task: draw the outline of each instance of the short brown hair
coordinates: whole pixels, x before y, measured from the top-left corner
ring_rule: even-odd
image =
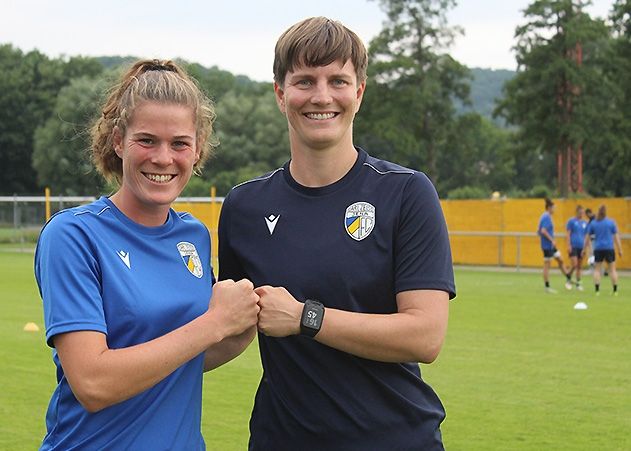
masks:
[[[357,35],[339,22],[323,17],[313,17],[304,20],[292,26],[283,33],[278,40],[275,47],[274,72],[274,80],[280,87],[284,85],[286,74],[297,66],[303,65],[309,67],[324,66],[340,60],[345,63],[349,60],[353,63],[357,77],[357,81],[361,83],[366,80],[367,60],[367,52],[364,45]]]
[[[115,151],[113,141],[113,131],[116,126],[124,136],[130,120],[137,105],[144,101],[152,101],[182,105],[192,108],[196,122],[196,142],[199,153],[199,159],[192,168],[197,174],[212,153],[215,143],[211,141],[212,127],[215,117],[214,105],[200,89],[197,84],[185,71],[170,60],[138,60],[121,78],[119,82],[111,90],[102,108],[101,114],[91,128],[91,141],[92,159],[97,169],[107,180],[121,182],[122,178],[122,161]]]

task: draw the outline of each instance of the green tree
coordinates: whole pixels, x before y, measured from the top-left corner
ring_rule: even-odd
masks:
[[[17,193],[22,194],[38,192],[37,180],[31,164],[33,149],[33,135],[36,128],[49,118],[55,104],[57,93],[71,78],[84,73],[93,75],[102,70],[101,66],[86,58],[50,59],[36,50],[25,54],[10,45],[0,45],[0,160],[3,166],[3,180],[0,186],[0,193],[9,194]]]
[[[604,63],[604,71],[610,87],[612,94],[603,100],[601,107],[601,116],[608,121],[609,126],[594,134],[593,139],[598,142],[599,153],[589,156],[586,162],[589,171],[586,175],[586,183],[591,193],[597,195],[609,195],[626,196],[631,195],[631,179],[628,172],[631,167],[631,124],[629,120],[631,116],[631,0],[617,0],[613,5],[610,17],[612,32],[612,37]]]
[[[518,165],[518,169],[526,171],[522,178],[533,180],[542,177],[544,182],[550,186],[554,185],[557,154],[561,156],[563,167],[567,164],[568,149],[584,149],[587,161],[602,150],[594,139],[594,129],[601,130],[607,129],[606,117],[603,113],[605,99],[610,99],[611,91],[602,73],[603,50],[608,38],[608,30],[602,21],[592,19],[583,9],[592,2],[581,0],[535,0],[524,11],[526,24],[518,27],[515,32],[518,74],[504,86],[505,97],[499,104],[496,112],[503,115],[509,123],[520,127],[517,136],[523,153],[521,160],[527,164]],[[560,184],[561,195],[567,195],[566,188],[570,184],[566,177],[566,172],[562,172],[563,178]],[[536,164],[537,160],[545,162],[544,166]],[[545,173],[537,175],[532,168]]]
[[[233,90],[225,94],[217,104],[217,117],[216,130],[220,144],[217,150],[217,156],[208,162],[205,178],[217,187],[217,195],[225,195],[234,185],[262,174],[278,167],[289,158],[287,121],[278,109],[270,85],[265,92],[260,94],[250,92],[240,93]]]
[[[439,171],[442,175],[437,187],[440,193],[449,193],[447,197],[451,198],[454,191],[467,186],[467,190],[458,191],[460,196],[477,190],[485,195],[475,197],[489,197],[493,191],[506,192],[512,188],[515,172],[515,150],[512,141],[514,135],[511,131],[499,128],[488,119],[482,117],[478,114],[470,113],[457,118],[447,137],[449,144],[449,158],[440,159]]]
[[[469,71],[445,52],[452,43],[454,36],[461,30],[447,25],[446,11],[456,5],[455,0],[379,0],[381,7],[386,13],[387,19],[381,32],[370,42],[369,49],[370,61],[368,70],[369,85],[365,95],[363,110],[356,122],[356,141],[370,150],[374,146],[378,146],[373,153],[413,168],[425,170],[436,183],[444,176],[440,172],[440,159],[449,157],[447,138],[455,117],[454,98],[467,102],[469,90]]]
[[[59,92],[52,115],[45,123],[36,129],[34,136],[33,167],[36,171],[39,185],[50,187],[55,194],[76,195],[99,194],[104,187],[104,181],[92,165],[89,154],[89,128],[97,113],[97,109],[106,86],[105,78],[80,77],[73,80]]]

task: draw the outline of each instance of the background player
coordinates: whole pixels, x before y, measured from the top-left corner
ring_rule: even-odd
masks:
[[[564,266],[561,254],[558,250],[554,238],[554,227],[552,217],[555,207],[552,200],[545,198],[545,211],[540,218],[538,228],[538,233],[540,236],[540,243],[544,259],[543,272],[543,276],[546,292],[551,293],[556,293],[556,290],[550,287],[549,280],[550,261],[553,257],[556,260],[560,270],[566,278],[565,288],[571,291],[572,285],[570,275]]]
[[[569,273],[571,278],[572,273],[575,272],[576,284],[576,288],[583,292],[583,288],[581,284],[581,275],[583,259],[583,252],[585,240],[585,234],[588,222],[583,219],[583,208],[580,204],[576,208],[576,213],[575,217],[569,219],[566,226],[567,236],[568,252],[572,267]]]
[[[619,256],[622,257],[622,247],[619,235],[615,221],[607,217],[606,209],[606,205],[601,205],[598,210],[597,217],[587,226],[587,234],[585,238],[585,246],[587,246],[590,234],[594,236],[592,244],[593,248],[595,263],[595,269],[593,275],[596,294],[599,295],[600,291],[601,268],[603,261],[607,262],[609,275],[611,279],[613,290],[613,294],[617,297],[617,284],[618,278],[616,269],[614,244],[618,251]]]

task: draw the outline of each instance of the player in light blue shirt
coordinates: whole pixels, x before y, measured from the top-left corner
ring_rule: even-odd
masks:
[[[576,283],[576,287],[579,291],[583,291],[583,288],[581,284],[581,273],[583,261],[583,252],[587,222],[583,218],[584,210],[582,206],[579,204],[576,208],[576,216],[569,219],[566,226],[568,247],[568,253],[571,261],[572,267],[570,271],[570,276],[575,272]]]
[[[593,234],[593,240],[592,244],[594,252],[595,266],[593,275],[596,294],[599,295],[600,291],[600,286],[601,270],[603,261],[607,262],[608,266],[608,270],[611,280],[613,288],[613,294],[616,296],[618,292],[618,277],[616,269],[614,243],[617,248],[619,257],[622,257],[622,247],[620,238],[615,221],[607,217],[606,206],[601,204],[595,219],[589,223],[586,231],[585,246],[589,245],[589,236]]]
[[[171,61],[146,60],[137,62],[112,90],[92,131],[93,160],[104,177],[117,181],[120,187],[110,198],[104,197],[89,205],[60,212],[47,223],[39,239],[35,259],[35,274],[43,302],[47,342],[52,348],[58,382],[46,414],[46,433],[41,450],[97,449],[118,450],[204,450],[206,445],[201,434],[202,374],[237,356],[254,338],[258,316],[258,296],[248,280],[215,282],[210,264],[210,236],[205,226],[188,214],[176,212],[170,207],[188,182],[194,170],[201,168],[211,149],[209,142],[214,116],[212,105],[186,73]]]
[[[560,270],[566,278],[565,288],[571,291],[572,285],[569,272],[565,269],[562,257],[560,251],[558,251],[554,237],[554,227],[552,219],[554,213],[555,207],[553,200],[545,198],[545,211],[540,218],[537,232],[540,237],[540,241],[544,259],[543,275],[545,290],[548,293],[556,293],[556,290],[550,287],[549,280],[550,261],[553,257],[556,260]]]

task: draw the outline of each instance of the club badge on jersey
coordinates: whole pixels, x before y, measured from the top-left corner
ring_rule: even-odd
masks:
[[[376,211],[374,206],[367,202],[357,202],[347,207],[345,214],[345,228],[350,237],[359,242],[369,236],[373,229],[375,224],[375,216]]]
[[[192,243],[188,242],[178,242],[177,247],[184,264],[191,274],[198,278],[203,278],[203,268],[201,260],[195,247]]]

